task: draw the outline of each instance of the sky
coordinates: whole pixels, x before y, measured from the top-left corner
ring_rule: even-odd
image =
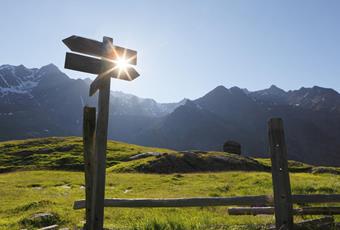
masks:
[[[267,88],[273,84],[286,90],[310,87],[315,85],[340,90],[340,1],[334,0],[223,0],[168,0],[126,0],[122,1],[50,0],[1,0],[0,29],[0,64],[24,65],[31,68],[53,63],[69,76],[73,78],[93,78],[97,76],[64,69],[65,54],[68,50],[61,40],[72,35],[77,35],[101,41],[103,36],[113,37],[114,44],[136,50],[138,54],[138,64],[136,68],[140,74],[139,78],[131,82],[112,80],[111,89],[134,94],[141,97],[152,98],[160,102],[174,102],[185,98],[194,99],[200,97],[220,84],[226,87],[238,86],[252,91]]]

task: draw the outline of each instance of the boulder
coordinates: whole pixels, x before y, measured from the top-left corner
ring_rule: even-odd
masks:
[[[59,215],[55,213],[37,213],[28,218],[25,218],[20,221],[20,223],[23,227],[31,229],[32,228],[41,228],[48,227],[61,224],[63,222],[62,221]]]
[[[226,141],[223,146],[223,151],[225,152],[241,155],[241,144],[235,141],[229,140],[230,141]]]

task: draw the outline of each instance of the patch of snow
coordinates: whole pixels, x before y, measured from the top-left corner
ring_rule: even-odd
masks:
[[[8,86],[10,86],[3,76],[4,75],[0,74],[1,80]]]
[[[33,96],[31,93],[32,89],[36,87],[38,84],[40,79],[36,77],[36,72],[38,71],[34,69],[28,71],[32,72],[28,75],[27,75],[20,77],[16,75],[15,71],[15,67],[11,66],[0,66],[0,70],[6,69],[10,69],[12,76],[9,76],[14,78],[17,84],[16,85],[12,85],[5,79],[4,75],[0,73],[0,81],[1,81],[7,86],[3,87],[0,87],[0,97],[7,96],[5,95],[12,94],[28,94],[29,98],[33,98]]]
[[[13,68],[13,66],[6,64],[7,65],[2,65],[0,66],[0,70]]]

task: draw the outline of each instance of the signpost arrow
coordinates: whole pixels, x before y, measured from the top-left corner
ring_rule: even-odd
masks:
[[[73,53],[66,53],[65,64],[65,68],[84,72],[94,74],[105,74],[103,75],[124,80],[131,81],[139,76],[138,72],[132,67],[129,67],[124,70],[120,69],[117,63],[103,59],[99,59],[91,57],[81,55]]]
[[[63,43],[72,51],[98,57],[104,57],[110,59],[116,59],[123,58],[127,60],[129,64],[136,65],[137,63],[137,52],[133,50],[124,48],[119,46],[113,46],[111,43],[110,47],[104,48],[104,46],[103,42],[101,42],[94,40],[73,35],[63,40]],[[102,51],[105,50],[105,52]]]

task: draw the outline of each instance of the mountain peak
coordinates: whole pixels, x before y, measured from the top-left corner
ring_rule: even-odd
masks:
[[[218,86],[209,92],[217,92],[224,93],[229,92],[229,88],[228,90],[225,86],[222,85],[220,85]]]
[[[318,86],[313,86],[312,89],[313,90],[320,92],[326,92],[336,94],[338,94],[338,92],[331,88],[326,88]]]
[[[284,94],[287,92],[285,91],[284,90],[280,88],[275,85],[271,85],[267,90],[268,92],[272,94],[277,94],[275,95],[280,94]]]
[[[61,72],[57,66],[52,63],[48,64],[44,66],[43,65],[40,69],[40,71],[55,72]]]
[[[266,96],[282,96],[286,95],[287,92],[280,88],[275,85],[271,85],[269,88],[261,90],[255,91],[252,93],[255,95],[261,96],[259,95]]]
[[[281,90],[281,88],[277,87],[277,86],[273,84],[268,88],[271,89],[277,89]]]
[[[10,68],[14,68],[14,66],[12,65],[6,64],[4,64],[0,66],[0,70]]]
[[[229,91],[230,92],[232,93],[245,94],[244,90],[241,89],[241,88],[234,86],[230,88]]]

